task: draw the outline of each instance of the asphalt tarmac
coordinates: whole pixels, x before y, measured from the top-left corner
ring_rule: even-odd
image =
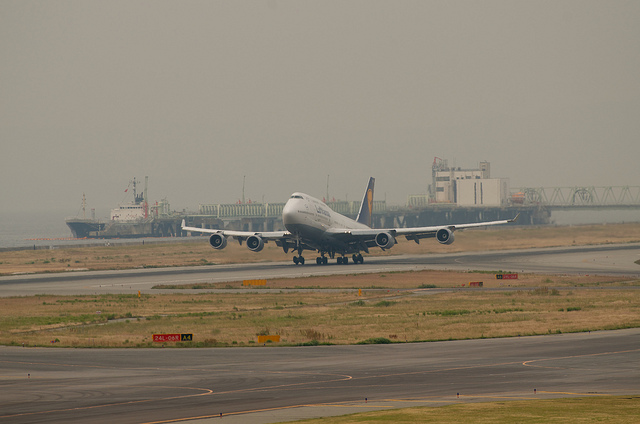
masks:
[[[266,347],[206,349],[75,349],[0,347],[0,423],[120,423],[217,422],[238,423],[268,423],[411,406],[433,406],[479,401],[584,396],[640,394],[640,329],[614,331],[513,338],[388,345],[298,347],[284,348]],[[296,266],[284,263],[215,267],[35,276],[17,276],[0,278],[2,296],[42,293],[67,294],[134,292],[164,282],[227,281],[288,275],[369,272],[380,270],[436,269],[508,269],[520,272],[564,273],[621,275],[639,279],[640,244],[616,246],[465,254],[368,258],[364,265]]]
[[[151,290],[154,285],[171,284],[213,283],[251,279],[290,278],[317,275],[340,275],[345,274],[421,270],[426,269],[502,271],[549,274],[578,274],[627,276],[631,279],[640,278],[640,266],[633,262],[640,259],[640,243],[631,244],[541,249],[531,249],[432,255],[405,255],[381,257],[366,257],[364,264],[338,265],[334,263],[327,265],[306,264],[302,266],[287,262],[263,263],[174,268],[142,269],[118,271],[73,272],[56,274],[22,275],[0,277],[0,297],[45,294],[71,295],[116,293],[121,294],[136,294],[139,290],[148,293],[175,292],[176,290]]]
[[[213,349],[59,349],[0,347],[0,423],[166,423],[192,419],[201,422],[220,422],[220,413],[226,423],[264,423],[412,406],[433,406],[479,401],[552,398],[556,397],[636,394],[640,392],[640,329],[499,339],[387,345],[274,348],[268,347]]]

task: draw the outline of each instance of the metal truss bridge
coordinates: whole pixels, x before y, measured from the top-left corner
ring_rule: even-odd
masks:
[[[537,205],[560,209],[579,208],[640,208],[640,186],[608,186],[602,187],[589,186],[585,187],[559,187],[547,188],[541,187],[533,188],[529,187],[515,188],[511,188],[512,196],[512,202],[527,205]]]

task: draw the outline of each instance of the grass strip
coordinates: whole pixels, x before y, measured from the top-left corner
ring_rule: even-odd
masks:
[[[295,423],[316,424],[374,424],[385,423],[408,424],[420,423],[455,424],[494,424],[585,423],[602,422],[612,424],[627,424],[638,423],[640,407],[640,396],[591,396],[589,397],[537,400],[455,404],[439,407],[421,407],[361,413],[335,417],[297,421]]]
[[[281,335],[281,341],[270,345],[302,345],[310,343],[337,344],[414,342],[524,336],[640,327],[640,289],[577,289],[556,290],[478,291],[429,292],[364,290],[361,297],[357,291],[306,291],[287,293],[282,292],[202,293],[153,295],[144,294],[139,298],[135,295],[43,296],[0,298],[0,345],[49,346],[53,345],[63,347],[160,347],[152,339],[153,334],[193,333],[193,341],[168,345],[192,347],[256,345],[258,335]]]

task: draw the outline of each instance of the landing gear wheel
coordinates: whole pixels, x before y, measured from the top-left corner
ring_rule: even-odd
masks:
[[[316,263],[319,265],[326,265],[328,263],[328,259],[324,256],[321,256],[316,258]]]
[[[339,264],[343,264],[345,265],[349,263],[349,258],[347,257],[338,257],[337,259],[337,263]]]
[[[360,254],[354,254],[352,258],[354,263],[357,264],[359,263],[362,264],[364,260],[363,261],[363,256]]]
[[[299,265],[297,264],[304,265],[305,261],[304,257],[300,256],[294,256],[293,259],[294,264]]]

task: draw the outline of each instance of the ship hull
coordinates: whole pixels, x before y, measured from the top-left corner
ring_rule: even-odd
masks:
[[[180,229],[181,218],[173,218],[169,219],[156,219],[134,222],[120,222],[114,221],[105,223],[94,220],[85,220],[75,219],[66,221],[67,225],[70,229],[74,238],[134,238],[157,237],[172,237],[180,234],[181,228]]]
[[[97,221],[92,220],[73,219],[65,221],[71,231],[74,238],[89,238],[91,233],[96,233],[104,230],[105,224]]]

